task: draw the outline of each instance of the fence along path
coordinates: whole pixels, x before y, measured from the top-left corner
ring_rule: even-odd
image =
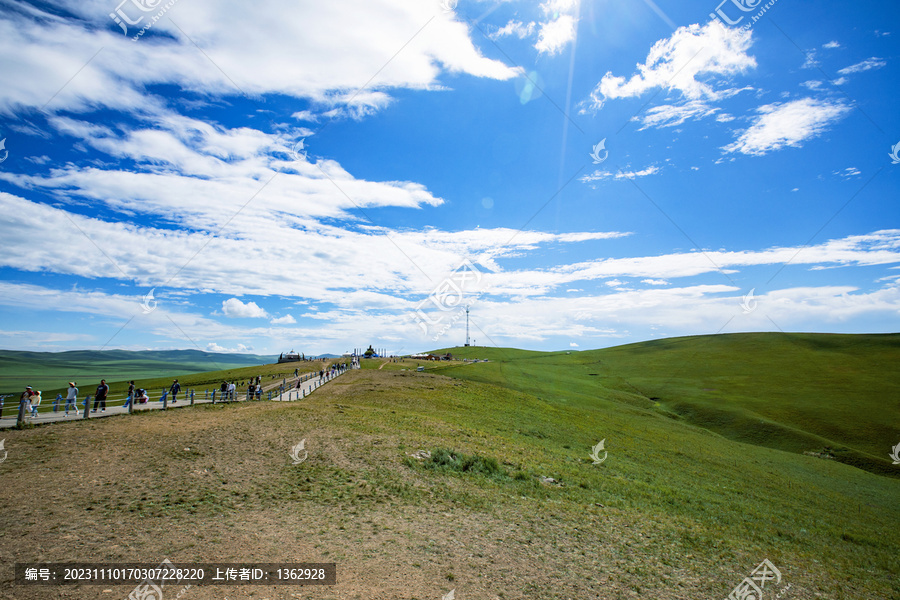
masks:
[[[352,368],[349,364],[346,370],[338,369],[333,376],[329,370],[321,379],[318,371],[300,374],[296,377],[283,378],[281,382],[268,385],[262,382],[262,391],[251,398],[248,390],[235,393],[233,398],[224,398],[220,389],[205,389],[185,388],[179,393],[177,403],[172,403],[170,398],[162,389],[145,404],[134,403],[126,407],[127,393],[107,396],[105,412],[92,412],[94,400],[93,394],[83,395],[76,400],[76,411],[69,410],[69,417],[65,417],[65,399],[60,400],[54,412],[54,400],[43,398],[36,417],[26,415],[25,402],[20,403],[17,398],[6,398],[0,421],[0,429],[16,427],[18,423],[31,423],[38,424],[96,418],[153,410],[165,410],[200,404],[262,400],[273,401],[294,401],[303,399],[316,389]]]

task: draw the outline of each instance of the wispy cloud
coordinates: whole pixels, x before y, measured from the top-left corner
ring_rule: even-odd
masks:
[[[524,39],[533,35],[536,30],[536,22],[525,23],[513,20],[509,22],[504,26],[489,34],[489,37],[494,40],[500,39],[504,37],[516,37],[520,39]]]
[[[581,177],[579,181],[588,183],[596,181],[600,181],[610,179],[618,180],[627,179],[633,179],[653,175],[660,172],[660,168],[654,165],[638,171],[621,171],[613,172],[606,170],[596,170],[592,173]]]
[[[785,147],[799,147],[804,142],[822,133],[832,124],[849,112],[850,108],[838,100],[816,100],[809,97],[784,103],[764,105],[756,109],[760,114],[749,128],[741,133],[735,142],[723,148],[726,153],[738,152],[747,155],[760,156]]]
[[[648,109],[644,115],[639,117],[643,130],[652,127],[671,127],[680,125],[690,119],[699,119],[715,114],[719,109],[711,106],[704,102],[698,100],[679,105],[662,105]]]
[[[873,57],[850,66],[841,69],[837,72],[842,75],[846,75],[878,69],[883,67],[888,63],[884,60],[876,57]]]

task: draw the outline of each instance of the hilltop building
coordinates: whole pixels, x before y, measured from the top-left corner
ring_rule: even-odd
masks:
[[[305,356],[295,352],[293,350],[287,353],[281,353],[278,360],[278,363],[282,363],[302,361],[306,360]]]

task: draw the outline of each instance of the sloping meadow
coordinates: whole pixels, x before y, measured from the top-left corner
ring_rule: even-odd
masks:
[[[615,392],[588,402],[571,394],[531,393],[493,384],[416,372],[412,361],[347,373],[300,402],[203,406],[6,432],[7,461],[0,464],[1,538],[0,598],[124,598],[129,590],[116,587],[112,596],[99,586],[16,588],[11,583],[13,562],[86,560],[159,562],[337,562],[338,584],[332,587],[195,587],[185,592],[184,599],[240,598],[440,598],[455,589],[455,598],[679,598],[724,597],[766,558],[781,571],[779,587],[790,598],[896,597],[898,482],[831,461],[731,441]],[[509,376],[509,364],[481,363],[460,368],[491,370]],[[305,453],[291,452],[302,439]],[[591,453],[602,439],[606,448]]]

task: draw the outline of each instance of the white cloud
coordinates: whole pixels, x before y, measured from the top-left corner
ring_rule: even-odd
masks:
[[[547,20],[539,24],[538,39],[534,46],[539,52],[553,55],[561,51],[566,45],[577,38],[578,15],[580,0],[547,0],[540,5]]]
[[[154,119],[155,126],[121,131],[66,117],[53,117],[48,122],[57,130],[117,159],[129,159],[137,165],[127,170],[104,169],[68,164],[45,175],[24,176],[0,171],[0,179],[29,188],[39,187],[69,198],[77,196],[89,201],[103,203],[113,210],[128,213],[151,213],[196,229],[217,230],[238,214],[234,226],[253,227],[261,225],[267,216],[282,223],[284,214],[295,220],[307,218],[353,218],[359,208],[382,206],[416,207],[443,203],[418,183],[399,181],[375,183],[356,179],[333,160],[293,160],[289,154],[295,140],[246,128],[227,129],[215,124],[166,113]],[[253,217],[240,209],[253,197]],[[261,195],[262,182],[270,182]],[[192,198],[188,205],[182,198]]]
[[[836,49],[841,47],[840,43],[836,41],[831,41],[827,43],[826,43],[822,46],[823,48],[832,49]]]
[[[640,282],[650,285],[662,286],[663,285],[669,285],[669,282],[663,279],[644,279]]]
[[[490,38],[494,40],[509,36],[513,36],[522,39],[529,37],[534,34],[536,26],[536,22],[530,22],[526,24],[519,21],[509,21],[506,25],[489,35]]]
[[[268,314],[254,302],[244,303],[237,298],[231,298],[222,302],[222,309],[225,316],[231,318],[267,318]]]
[[[234,348],[229,348],[221,346],[214,342],[207,344],[206,352],[231,354],[236,353],[247,353],[253,350],[252,346],[247,346],[243,344],[239,344]]]
[[[661,169],[656,166],[651,166],[639,171],[619,171],[615,173],[608,171],[595,170],[593,173],[580,177],[579,181],[587,183],[609,179],[619,180],[626,179],[634,179],[640,177],[644,177],[658,173]]]
[[[755,59],[747,53],[752,42],[751,32],[736,28],[726,28],[717,21],[711,21],[704,26],[697,24],[677,29],[670,38],[658,41],[651,49],[644,63],[637,65],[637,72],[628,79],[608,73],[604,76],[591,94],[594,107],[599,109],[608,99],[634,97],[654,88],[661,88],[678,91],[688,100],[717,100],[734,91],[730,89],[718,89],[707,81],[716,76],[726,83],[731,76],[743,73],[757,65]]]
[[[854,73],[862,72],[870,70],[882,68],[887,64],[885,60],[876,57],[872,57],[863,61],[839,70],[838,73],[842,75],[848,75]]]
[[[568,345],[572,348],[576,348],[580,345],[574,342],[572,342]]]
[[[101,220],[0,192],[0,229],[6,232],[7,249],[0,256],[0,265],[27,271],[47,271],[91,278],[116,278],[148,288],[197,290],[232,295],[270,296],[273,292],[289,297],[365,307],[395,304],[395,293],[427,293],[467,256],[490,269],[497,269],[496,260],[550,244],[621,238],[630,234],[619,232],[575,232],[560,234],[505,228],[446,231],[429,228],[422,230],[394,230],[369,226],[346,229],[248,207],[230,226],[213,237],[193,214],[183,217],[188,226],[168,229]],[[295,263],[301,256],[305,267],[317,275],[313,278],[297,277],[282,265]],[[366,269],[334,268],[338,265],[357,265],[360,255],[368,256]],[[42,239],[42,244],[32,244],[33,239]]]
[[[849,167],[841,171],[837,171],[833,174],[846,178],[857,176],[861,174],[860,170],[854,167]]]
[[[574,16],[566,14],[562,14],[555,19],[540,26],[539,38],[534,47],[541,53],[546,53],[552,55],[561,51],[563,47],[571,41],[575,39],[577,22]]]
[[[801,85],[813,91],[820,89],[822,85],[821,81],[813,80],[803,82]]]
[[[741,291],[730,285],[691,284],[680,287],[667,286],[636,290],[601,286],[578,296],[569,293],[550,298],[547,293],[575,288],[572,283],[632,277],[660,281],[717,272],[716,264],[729,273],[745,267],[791,263],[793,269],[804,268],[900,264],[900,230],[887,230],[823,242],[809,247],[780,247],[757,251],[731,251],[683,252],[663,255],[597,259],[545,269],[522,269],[483,274],[488,292],[476,305],[479,327],[497,343],[523,344],[553,336],[600,338],[623,338],[635,327],[664,327],[670,335],[718,329],[736,315],[741,320],[730,325],[745,330],[771,330],[767,316],[786,329],[800,330],[805,325],[821,328],[822,323],[842,323],[852,319],[897,319],[900,314],[900,289],[894,281],[883,288],[866,291],[847,286],[792,288],[758,293],[759,317],[740,317]],[[177,302],[158,290],[159,308],[148,315],[140,313],[140,293],[127,296],[89,290],[63,290],[0,281],[0,306],[80,313],[96,318],[92,331],[106,334],[95,343],[104,343],[131,318],[130,332],[143,328],[159,339],[180,347],[213,344],[212,349],[242,351],[261,338],[274,345],[273,353],[293,347],[297,339],[307,340],[302,349],[309,354],[351,345],[361,337],[375,337],[389,330],[404,339],[417,339],[418,329],[406,315],[416,303],[403,289],[346,292],[339,278],[329,290],[305,289],[306,293],[331,304],[318,313],[320,325],[301,327],[233,325],[227,318],[223,324],[207,316],[208,311],[190,304],[206,297],[192,285]],[[228,275],[239,288],[261,278],[256,269],[262,262],[242,262]],[[72,253],[90,257],[89,242],[79,246],[79,234],[60,241]],[[264,295],[288,282],[263,273]],[[67,231],[50,223],[47,229],[29,233],[49,242],[53,236],[47,232]],[[376,260],[365,265],[383,286],[387,280]],[[345,259],[339,254],[309,268],[317,272]],[[96,238],[107,248],[114,250],[120,243],[115,235],[110,239]],[[353,243],[354,256],[375,256]],[[89,225],[84,217],[70,216],[80,228]],[[241,255],[233,254],[218,262],[237,261]],[[113,346],[126,341],[125,337],[112,339]],[[136,229],[130,239],[142,234]]]
[[[300,121],[313,122],[317,122],[320,117],[311,111],[307,110],[302,110],[304,111],[299,111],[292,114],[291,117],[296,119]]]
[[[291,315],[289,314],[282,317],[276,318],[271,320],[271,323],[275,325],[286,324],[296,324],[296,319]]]
[[[669,127],[681,125],[688,119],[700,119],[714,114],[720,109],[708,105],[702,101],[691,101],[681,105],[662,105],[651,108],[640,119],[643,126],[641,130],[651,127]]]
[[[808,50],[805,54],[806,59],[800,67],[804,69],[809,69],[818,67],[820,63],[817,59],[817,50]]]
[[[436,6],[430,2],[399,3],[388,0],[334,0],[326,4],[269,0],[262,6],[231,0],[216,3],[178,2],[153,28],[154,36],[135,41],[110,26],[110,4],[104,0],[65,3],[80,19],[61,18],[32,7],[30,15],[8,11],[0,24],[0,56],[16,56],[16,60],[0,62],[0,113],[9,114],[47,105],[45,111],[77,111],[106,107],[144,114],[162,111],[167,100],[144,92],[151,85],[164,84],[199,93],[220,96],[279,94],[329,104],[334,93],[361,89],[368,81],[368,98],[384,104],[379,94],[393,88],[427,89],[436,85],[443,71],[504,80],[515,77],[520,71],[481,55],[472,42],[467,24],[446,16],[435,17]],[[234,44],[236,30],[241,32],[241,44]],[[398,41],[406,42],[401,53],[397,53]]]
[[[735,142],[723,148],[726,153],[739,152],[747,155],[760,156],[787,146],[798,147],[805,141],[820,134],[849,111],[849,107],[839,101],[819,100],[805,98],[781,104],[772,104],[761,106],[757,110],[760,114],[751,127],[741,133]]]

